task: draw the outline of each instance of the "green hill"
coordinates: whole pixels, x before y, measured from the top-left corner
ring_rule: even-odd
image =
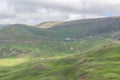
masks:
[[[10,25],[11,24],[0,24],[0,28],[6,27]]]
[[[2,29],[0,29],[0,39],[11,39],[9,38],[16,39],[14,38],[19,39],[21,38],[22,39],[26,38],[27,39],[51,39],[60,40],[60,39],[64,40],[68,38],[72,40],[84,38],[89,38],[96,37],[111,38],[119,39],[119,37],[120,31],[119,33],[120,27],[119,28],[120,24],[120,17],[106,17],[104,18],[87,19],[78,20],[74,21],[70,21],[58,24],[55,25],[48,29],[45,29],[37,28],[33,26],[24,25],[20,24],[11,25],[10,27],[6,27]]]
[[[49,38],[51,34],[49,34],[49,32],[47,30],[36,28],[32,26],[25,25],[21,24],[15,24],[13,25],[8,26],[10,27],[5,27],[1,29],[0,30],[0,40],[9,41],[15,41],[15,40],[19,42],[20,41],[29,41],[36,40],[34,41],[43,40]]]
[[[119,33],[120,35],[120,25],[119,20],[120,22],[120,17],[110,17],[106,18],[84,19],[82,20],[70,21],[55,25],[50,28],[47,29],[37,28],[34,26],[30,26],[22,24],[18,24],[10,25],[9,27],[5,27],[0,29],[0,80],[119,80],[120,68],[119,69],[120,63],[119,57],[120,55],[120,41],[116,41],[120,39]]]
[[[22,58],[5,58],[0,60],[0,80],[38,80],[102,80],[100,79],[107,80],[119,80],[120,69],[119,68],[120,65],[119,60],[120,47],[119,45],[114,43],[110,43],[94,49],[81,53],[82,52],[78,52],[78,54],[67,55],[62,57],[58,56],[53,56],[34,58],[30,58],[26,57]]]

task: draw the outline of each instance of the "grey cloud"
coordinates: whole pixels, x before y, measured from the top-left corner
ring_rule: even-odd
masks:
[[[24,11],[37,11],[38,8],[42,8],[51,9],[62,11],[75,13],[94,14],[101,14],[113,12],[116,13],[116,12],[119,13],[120,11],[119,6],[120,8],[120,4],[113,4],[108,2],[112,0],[103,1],[105,0],[103,0],[97,1],[99,0],[90,0],[92,1],[86,0],[58,0],[60,1],[56,0],[18,0],[20,1],[16,0],[9,0],[9,3],[15,6],[16,8],[16,10],[22,11],[26,12]],[[64,2],[65,1],[67,2]]]
[[[3,14],[0,13],[0,19],[6,19],[11,18],[15,18],[15,15]]]
[[[14,23],[18,22],[22,23],[25,22],[29,24],[30,23],[34,23],[34,24],[45,21],[52,20],[69,20],[85,18],[94,17],[107,16],[109,14],[114,15],[118,15],[120,12],[120,1],[118,0],[116,0],[116,2],[112,0],[4,0],[4,3],[6,3],[6,6],[3,5],[3,8],[0,8],[0,19],[4,19],[2,20],[4,21],[0,20],[0,21],[4,23],[9,22],[9,21]],[[2,4],[3,0],[0,0],[0,4]],[[7,8],[9,12],[6,15]],[[4,7],[6,7],[6,10],[4,10]],[[10,21],[10,20],[14,20],[15,21]],[[5,19],[7,20],[4,20]]]

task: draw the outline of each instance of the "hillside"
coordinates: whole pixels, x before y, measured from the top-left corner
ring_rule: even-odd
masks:
[[[80,20],[70,21],[58,24],[53,25],[54,22],[49,24],[49,22],[47,23],[43,23],[43,25],[51,25],[51,27],[46,29],[42,28],[38,28],[35,26],[31,26],[23,24],[14,24],[0,29],[0,80],[102,80],[119,80],[120,78],[119,76],[120,72],[119,65],[120,67],[120,58],[119,60],[120,52],[120,41],[118,41],[120,38],[120,25],[119,20],[120,22],[120,17],[106,17],[106,18],[84,19]]]
[[[103,17],[105,18],[100,18],[88,19],[84,19],[72,21],[65,22],[61,24],[56,25],[51,28],[52,29],[61,33],[58,34],[62,34],[60,35],[64,34],[64,37],[76,38],[80,38],[92,36],[100,36],[110,38],[114,37],[111,35],[115,34],[114,35],[120,30],[120,17]]]
[[[22,40],[20,41],[25,40],[35,40],[42,39],[40,40],[44,39],[45,36],[47,36],[47,32],[45,30],[36,28],[32,26],[25,25],[21,24],[15,24],[13,25],[8,26],[10,27],[5,27],[1,29],[0,30],[0,40],[9,40],[7,41],[12,40],[17,40],[19,41]]]
[[[63,39],[64,38],[63,35],[59,34],[59,32],[54,30],[50,30],[34,27],[36,26],[30,26],[23,24],[14,24],[7,27],[3,27],[5,28],[0,29],[0,41],[14,41],[15,40],[24,42],[23,41],[35,40],[33,41],[44,40],[48,40],[55,39],[60,38],[58,39],[62,38]]]
[[[63,21],[49,21],[41,23],[37,25],[36,26],[36,27],[41,28],[48,29],[46,28],[51,28],[53,26],[63,23]]]
[[[95,49],[85,52],[81,54],[78,51],[78,54],[63,56],[64,57],[56,56],[52,57],[54,56],[43,57],[39,57],[39,59],[35,58],[28,59],[27,57],[25,58],[5,58],[0,60],[0,68],[1,66],[0,73],[0,80],[38,80],[102,80],[100,79],[107,80],[119,80],[120,68],[119,70],[120,63],[119,65],[120,47],[118,44],[111,43],[113,44],[110,44],[104,45]]]
[[[59,39],[65,40],[69,38],[71,40],[75,40],[79,39],[88,38],[96,37],[96,36],[100,38],[102,37],[105,38],[111,38],[118,39],[120,38],[119,33],[120,35],[119,29],[120,31],[120,17],[107,17],[103,18],[87,19],[78,20],[74,21],[70,21],[54,25],[55,26],[50,25],[53,27],[46,29],[41,28],[37,28],[34,26],[23,25],[21,24],[11,25],[11,26],[0,30],[0,39],[6,39],[10,38],[15,39],[19,38],[24,39],[22,38],[31,39],[47,39],[51,40],[49,39],[61,40]],[[42,24],[44,25],[49,24],[49,22],[44,22],[46,23],[42,23],[41,26]],[[51,23],[51,21],[50,24],[57,23],[55,22]]]

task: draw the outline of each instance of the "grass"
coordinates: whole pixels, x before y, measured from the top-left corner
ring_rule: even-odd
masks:
[[[0,66],[3,67],[14,66],[18,65],[27,61],[27,58],[7,58],[3,59],[0,59]]]
[[[69,55],[66,50],[62,51],[64,52],[61,52],[55,48],[54,52],[55,50],[54,54],[51,50],[51,57],[48,52],[47,54],[46,52],[45,56],[41,56],[33,57],[33,55],[29,56],[31,54],[29,54],[25,57],[9,57],[1,59],[0,60],[0,80],[102,80],[100,79],[107,80],[119,80],[120,68],[120,63],[119,59],[120,53],[119,55],[120,50],[120,46],[119,45],[114,43],[111,46],[111,44],[108,40],[108,44],[105,40],[89,40],[81,43],[80,41],[76,42],[65,42],[65,44],[64,45],[60,45],[60,43],[55,42],[54,44],[52,43],[45,42],[43,47],[41,48],[44,49],[46,48],[48,50],[54,47],[59,44],[59,46],[73,46],[75,47],[75,51],[71,51],[71,52]],[[61,53],[65,52],[67,54],[59,54]],[[55,54],[56,50],[58,52]],[[35,55],[37,54],[32,53]],[[44,45],[47,44],[47,46]]]

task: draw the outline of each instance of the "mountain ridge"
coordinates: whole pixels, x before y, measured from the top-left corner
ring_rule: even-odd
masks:
[[[35,25],[36,27],[41,28],[48,29],[46,28],[51,28],[51,27],[56,25],[59,24],[63,23],[63,21],[45,21],[47,22],[43,22],[39,24]]]

